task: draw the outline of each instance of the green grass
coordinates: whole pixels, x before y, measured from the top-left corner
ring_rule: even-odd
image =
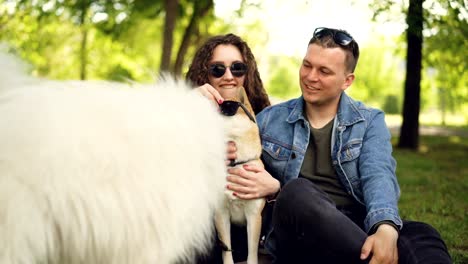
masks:
[[[468,138],[456,137],[420,136],[420,150],[416,152],[394,148],[394,155],[397,161],[397,173],[402,193],[399,205],[401,217],[408,220],[414,220],[429,223],[437,229],[446,243],[454,263],[468,263]],[[395,145],[398,138],[394,138]]]

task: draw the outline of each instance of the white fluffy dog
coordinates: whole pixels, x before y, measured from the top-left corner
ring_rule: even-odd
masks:
[[[100,82],[55,82],[28,78],[18,73],[17,65],[10,56],[0,55],[0,263],[163,263],[189,262],[194,254],[207,248],[213,229],[213,211],[221,199],[225,183],[225,148],[221,117],[214,110],[207,100],[196,93],[187,91],[187,85],[167,80],[151,87],[130,87],[120,84]]]

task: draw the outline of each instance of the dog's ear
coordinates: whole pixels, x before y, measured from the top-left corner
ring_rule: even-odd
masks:
[[[246,94],[245,89],[244,87],[240,87],[239,90],[238,98],[239,102],[240,102],[244,104],[245,104],[247,100],[248,103],[248,98]]]
[[[240,102],[246,106],[252,114],[254,113],[249,100],[244,87],[240,87],[239,92],[238,98]]]

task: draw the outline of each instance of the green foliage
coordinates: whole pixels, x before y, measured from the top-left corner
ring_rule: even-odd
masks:
[[[27,10],[19,12],[16,16],[10,16],[8,20],[1,29],[0,39],[10,44],[12,49],[24,59],[35,66],[34,74],[42,76],[50,76],[54,78],[63,74],[74,76],[73,72],[71,71],[69,63],[73,63],[68,58],[75,55],[67,44],[74,42],[73,36],[78,33],[74,28],[72,24],[65,21],[56,21],[50,18],[44,18],[41,22],[36,19]],[[55,66],[60,65],[60,67]]]
[[[120,59],[120,61],[125,60],[125,68],[131,71],[135,81],[154,81],[154,77],[157,73],[159,68],[162,48],[162,33],[161,29],[163,24],[163,19],[156,19],[140,18],[138,23],[132,23],[125,32],[123,32],[115,42],[120,46],[119,51],[108,51],[108,54],[102,58],[104,64],[108,63],[118,57],[125,57],[128,59]],[[96,47],[96,49],[100,49],[100,47]]]
[[[390,114],[399,114],[400,112],[400,103],[397,96],[395,95],[388,95],[385,97],[385,101],[382,107],[382,109],[385,113]]]
[[[348,89],[348,93],[355,98],[377,107],[381,107],[385,104],[385,100],[390,96],[397,96],[397,101],[402,102],[398,98],[402,98],[402,82],[403,84],[401,66],[402,62],[401,59],[394,55],[391,48],[384,39],[376,39],[374,42],[361,48],[361,53],[356,71],[355,72],[355,80],[352,86]]]
[[[430,111],[437,109],[442,112],[461,113],[465,114],[468,124],[468,114],[464,111],[467,107],[468,101],[468,12],[465,0],[448,0],[444,1],[432,0],[425,0],[423,4],[424,11],[423,50],[423,63],[422,72],[423,78],[421,84],[421,110]],[[388,0],[374,0],[370,5],[374,12],[374,20],[381,22],[399,20],[405,15],[408,1]],[[402,52],[401,48],[397,48],[398,52]]]
[[[271,57],[269,64],[270,65],[269,72],[269,81],[265,84],[268,94],[271,96],[283,99],[289,99],[300,96],[301,92],[299,85],[299,74],[300,60],[296,58],[290,57]]]
[[[447,1],[428,1],[427,7],[427,11],[430,15],[427,20],[428,28],[425,32],[425,47],[424,52],[426,53],[425,64],[433,70],[434,74],[434,85],[439,92],[437,98],[438,107],[441,107],[445,111],[453,112],[462,110],[463,106],[468,100],[468,94],[467,90],[468,84],[468,12],[466,4],[461,0],[451,0]],[[431,10],[440,10],[437,13]]]
[[[58,79],[75,79],[80,78],[83,66],[87,74],[85,78],[96,79],[118,79],[122,78],[140,81],[153,81],[160,64],[162,41],[162,32],[164,16],[162,9],[162,1],[143,0],[139,1],[127,0],[113,0],[109,1],[97,0],[50,1],[40,0],[11,0],[7,2],[0,2],[0,41],[6,42],[9,46],[35,67],[35,75]],[[192,12],[193,1],[181,1],[178,23],[175,32],[175,46],[179,45]],[[212,24],[213,18],[212,12],[208,12],[207,16],[199,19],[200,23]],[[194,41],[189,42],[189,52],[193,52],[193,45],[199,44],[198,38]],[[209,33],[203,29],[196,29],[196,34],[200,36]],[[82,44],[82,38],[86,34],[87,38],[86,43]],[[204,0],[209,3],[213,0]]]

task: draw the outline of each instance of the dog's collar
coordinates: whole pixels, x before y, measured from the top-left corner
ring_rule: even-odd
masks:
[[[230,167],[234,167],[238,165],[241,165],[246,163],[257,159],[258,158],[251,158],[251,159],[240,161],[236,161],[233,159],[231,159],[229,164],[227,165]]]

